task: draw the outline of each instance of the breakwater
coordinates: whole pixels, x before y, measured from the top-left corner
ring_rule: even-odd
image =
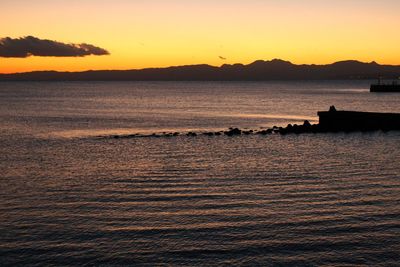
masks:
[[[317,113],[319,117],[319,124],[312,124],[307,120],[301,125],[293,124],[289,124],[285,127],[280,127],[276,126],[266,129],[242,129],[233,127],[226,130],[211,132],[195,132],[191,131],[186,133],[174,132],[169,133],[165,132],[159,134],[155,133],[148,135],[137,134],[121,135],[114,135],[111,137],[117,139],[122,138],[149,137],[174,137],[184,135],[191,137],[195,137],[200,135],[211,136],[219,136],[223,135],[228,136],[250,135],[289,134],[316,133],[341,132],[354,132],[359,131],[363,132],[370,131],[380,131],[400,130],[400,114],[396,113],[383,113],[369,112],[347,111],[339,111],[332,105],[328,111],[321,111]]]
[[[370,92],[374,92],[379,93],[379,92],[386,93],[391,93],[400,92],[400,84],[394,83],[392,84],[372,84],[370,88]]]

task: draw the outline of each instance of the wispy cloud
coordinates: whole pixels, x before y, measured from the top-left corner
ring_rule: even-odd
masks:
[[[51,40],[41,39],[31,36],[25,36],[27,37],[17,38],[14,39],[9,37],[1,38],[0,41],[0,57],[17,58],[25,58],[30,56],[53,57],[81,57],[91,55],[109,55],[108,51],[102,48],[89,44],[84,43],[78,44],[69,44]]]

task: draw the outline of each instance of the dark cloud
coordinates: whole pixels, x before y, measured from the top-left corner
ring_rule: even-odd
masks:
[[[108,51],[102,48],[89,44],[84,43],[80,44],[68,44],[60,42],[49,40],[40,39],[32,36],[25,37],[15,39],[8,37],[0,39],[0,57],[4,57],[25,58],[30,56],[55,57],[81,57],[91,55],[109,55]]]

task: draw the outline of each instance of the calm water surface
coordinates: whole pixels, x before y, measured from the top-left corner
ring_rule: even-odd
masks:
[[[400,94],[369,94],[367,82],[354,82],[182,83],[72,83],[0,83],[0,265],[10,266],[21,265],[107,265],[242,266],[360,266],[397,266],[400,261],[400,132],[392,132],[320,134],[221,137],[194,137],[113,139],[106,136],[124,134],[220,130],[232,127],[255,129],[300,122],[305,119],[316,121],[316,110],[326,110],[333,104],[338,109],[391,112],[400,112]]]

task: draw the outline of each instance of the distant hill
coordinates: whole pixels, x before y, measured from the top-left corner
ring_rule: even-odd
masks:
[[[70,72],[43,71],[9,74],[0,74],[0,81],[256,81],[279,80],[337,80],[360,79],[374,79],[381,77],[392,79],[397,79],[400,75],[400,66],[384,65],[380,65],[375,62],[367,63],[356,61],[343,61],[325,65],[297,65],[290,62],[277,59],[269,61],[256,61],[248,65],[238,64],[231,65],[225,64],[220,67],[216,67],[208,65],[197,65],[179,66],[163,68],[152,68],[137,70],[114,70]]]

